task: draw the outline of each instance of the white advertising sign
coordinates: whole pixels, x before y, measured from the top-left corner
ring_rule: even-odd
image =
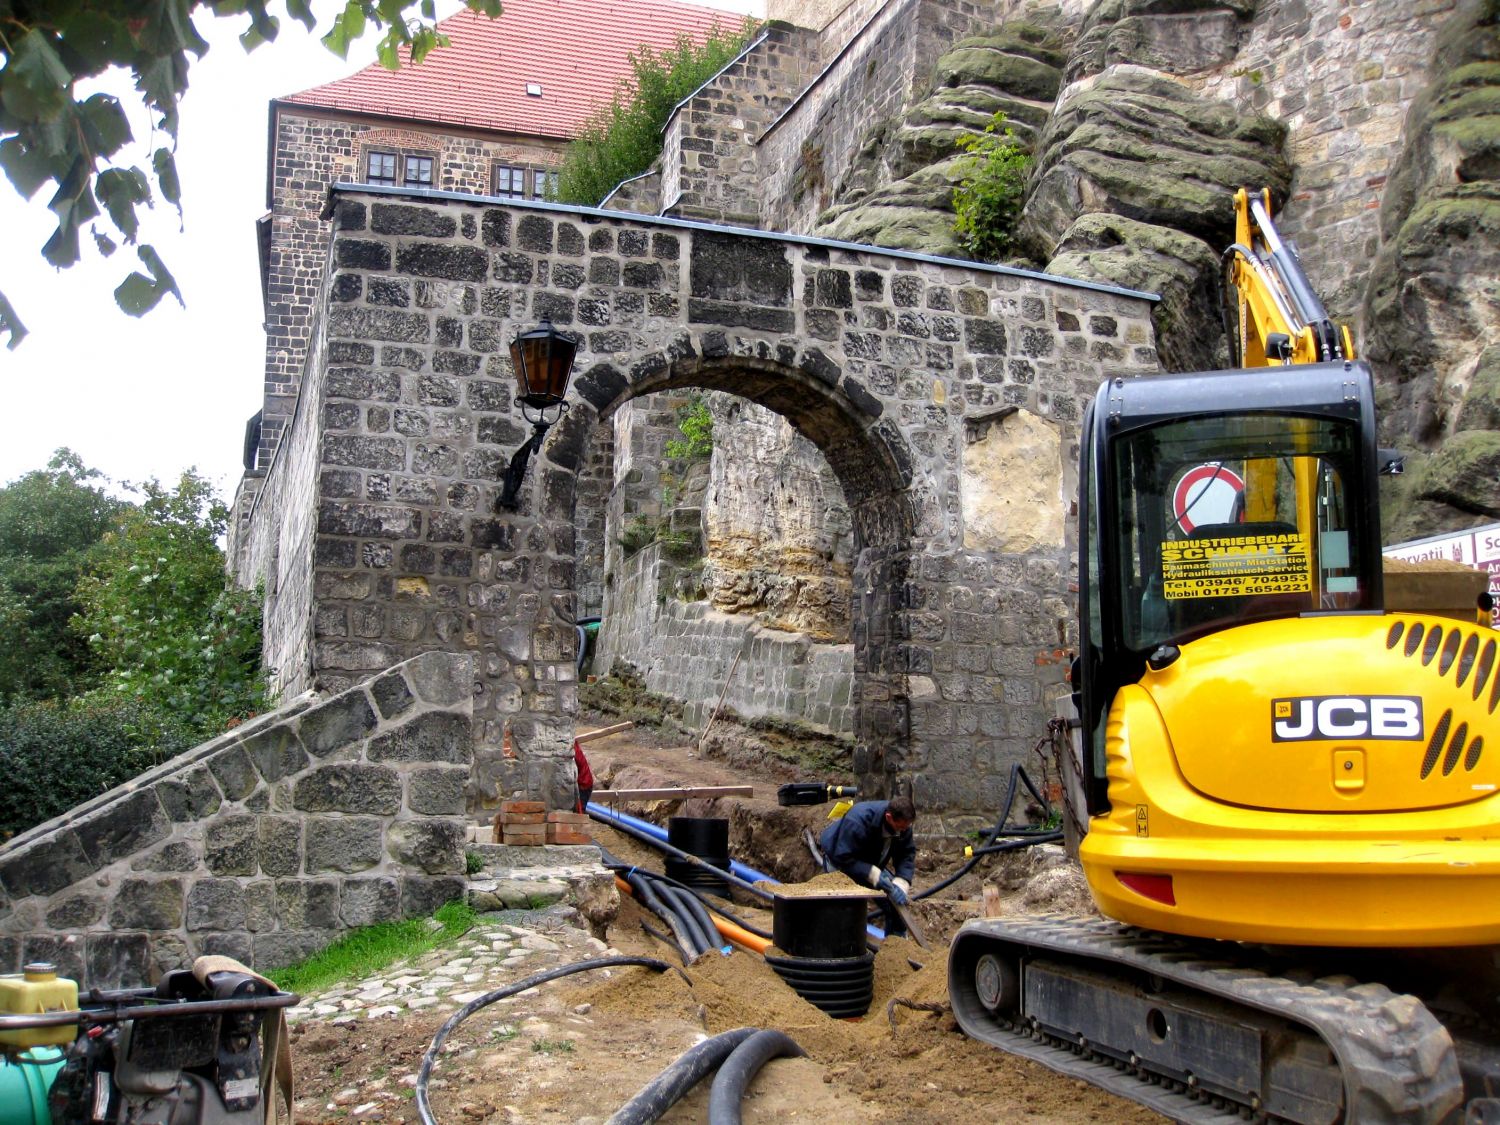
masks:
[[[1446,559],[1488,571],[1490,578],[1489,589],[1497,604],[1492,611],[1491,625],[1500,629],[1500,522],[1459,532],[1389,546],[1383,549],[1383,555],[1413,562]]]

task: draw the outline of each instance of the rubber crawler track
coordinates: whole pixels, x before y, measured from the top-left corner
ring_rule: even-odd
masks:
[[[970,960],[958,952],[995,941],[1086,960],[1107,971],[1110,966],[1128,967],[1230,1002],[1289,1019],[1315,1030],[1332,1049],[1344,1079],[1345,1120],[1363,1125],[1433,1125],[1447,1121],[1463,1102],[1463,1085],[1450,1035],[1419,1000],[1374,983],[1361,983],[1347,977],[1325,977],[1303,983],[1265,973],[1231,959],[1237,947],[1226,943],[1196,943],[1095,919],[1045,918],[1020,921],[977,921],[966,924],[954,939],[950,973]],[[949,977],[955,1016],[967,1034],[1135,1101],[1179,1121],[1202,1125],[1266,1118],[1247,1105],[1202,1101],[1182,1084],[1159,1076],[1143,1075],[1106,1056],[1036,1033],[1024,1025],[1009,1029],[975,1025],[972,1006],[959,1001],[967,986]]]

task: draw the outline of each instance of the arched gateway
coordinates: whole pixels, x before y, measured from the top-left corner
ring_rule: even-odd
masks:
[[[333,242],[295,419],[256,495],[243,504],[233,552],[239,581],[267,583],[266,656],[283,691],[344,686],[425,650],[469,651],[476,656],[474,806],[517,791],[567,801],[575,704],[575,486],[596,424],[634,397],[679,387],[725,390],[779,412],[822,451],[845,493],[855,533],[853,614],[856,768],[873,791],[907,781],[924,807],[981,813],[997,804],[1004,768],[1045,728],[1069,643],[1072,471],[1081,406],[1103,378],[1156,371],[1148,295],[1033,273],[838,243],[598,210],[342,185],[330,195]],[[544,318],[579,342],[568,411],[530,465],[518,512],[495,511],[503,469],[530,431],[515,409],[508,341]]]

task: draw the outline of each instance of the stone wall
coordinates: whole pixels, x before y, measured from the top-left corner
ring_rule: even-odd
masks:
[[[1379,204],[1403,144],[1403,127],[1409,107],[1432,78],[1429,70],[1436,34],[1458,0],[1318,4],[1302,0],[1260,0],[1236,58],[1220,69],[1187,79],[1205,92],[1275,118],[1287,127],[1286,155],[1293,166],[1290,200],[1277,220],[1282,235],[1296,242],[1315,290],[1335,317],[1357,323],[1369,268],[1380,247]]]
[[[661,543],[651,543],[621,563],[612,587],[607,621],[593,665],[596,670],[627,664],[637,670],[649,690],[684,702],[684,722],[699,729],[708,721],[722,693],[725,707],[744,718],[770,717],[803,723],[829,734],[853,736],[853,645],[816,643],[805,634],[763,628],[751,616],[718,612],[707,602],[682,600],[679,568],[664,553]]]
[[[326,700],[306,697],[188,752],[84,805],[12,839],[0,851],[0,972],[15,973],[28,961],[52,961],[62,975],[102,988],[135,987],[204,954],[225,954],[262,969],[290,964],[320,949],[348,929],[429,912],[465,893],[465,790],[471,758],[472,660],[467,655],[430,653]]]
[[[266,333],[265,392],[258,467],[263,470],[293,412],[328,249],[328,231],[319,217],[331,184],[363,180],[362,153],[366,147],[375,146],[395,152],[433,155],[435,189],[485,194],[491,191],[491,167],[496,163],[553,168],[559,163],[562,145],[535,138],[498,139],[467,134],[460,129],[393,128],[381,121],[341,116],[333,112],[284,102],[273,104],[272,170],[268,187],[271,231],[266,266]]]
[[[311,586],[313,683],[335,689],[430,648],[476,655],[474,803],[525,791],[560,805],[572,800],[571,747],[576,701],[578,481],[599,423],[643,395],[711,390],[738,395],[782,415],[824,456],[850,507],[856,768],[876,788],[910,780],[926,807],[989,809],[997,797],[988,781],[1025,754],[1050,715],[1049,696],[1063,690],[1058,646],[1066,642],[1071,544],[1065,539],[1014,552],[1005,539],[968,527],[999,482],[965,465],[966,419],[1011,408],[1055,432],[1051,485],[1027,502],[1056,507],[1070,497],[1080,408],[1105,376],[1155,370],[1147,300],[1139,294],[992,266],[968,266],[896,252],[595,210],[350,187],[337,190],[320,355],[322,400],[307,414],[321,426]],[[570,409],[531,462],[517,512],[495,512],[500,472],[529,431],[515,414],[507,341],[545,316],[579,342]]]
[[[786,25],[771,25],[761,32],[744,52],[680,105],[664,127],[659,209],[662,214],[734,225],[763,226],[763,186],[757,170],[756,141],[810,78],[815,49],[815,35]]]

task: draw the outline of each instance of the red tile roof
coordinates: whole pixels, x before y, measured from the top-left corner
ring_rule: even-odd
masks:
[[[285,97],[285,102],[426,122],[570,139],[592,112],[612,98],[620,79],[629,75],[628,55],[645,43],[658,50],[673,45],[682,33],[701,43],[715,26],[737,32],[744,17],[736,13],[668,0],[504,0],[502,16],[493,20],[466,10],[440,23],[452,44],[431,52],[421,64],[392,72],[375,63],[349,77]],[[528,83],[540,87],[540,96],[527,95]]]

